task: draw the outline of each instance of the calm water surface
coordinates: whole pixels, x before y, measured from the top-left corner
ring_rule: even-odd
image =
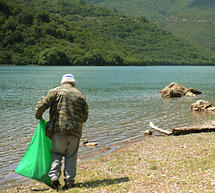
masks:
[[[172,67],[174,66],[161,67],[157,66],[153,67],[63,67],[13,66],[0,66],[0,153],[0,186],[22,182],[25,182],[27,178],[21,177],[13,172],[21,159],[35,131],[38,122],[34,117],[34,111],[38,100],[51,88],[59,85],[62,75],[66,73],[73,73],[77,81],[77,87],[87,98],[89,106],[89,119],[85,125],[81,141],[87,139],[98,143],[98,147],[84,147],[80,144],[79,155],[80,157],[93,152],[104,149],[104,147],[116,145],[120,143],[144,138],[144,130],[149,129],[149,121],[153,121],[155,125],[165,129],[170,129],[175,127],[188,126],[192,124],[198,123],[214,117],[214,114],[192,113],[190,110],[190,105],[197,100],[201,99],[210,100],[215,106],[215,67]],[[193,98],[184,97],[175,99],[162,99],[158,91],[167,85],[172,82],[178,82],[188,87],[192,87],[202,91],[203,94]],[[47,112],[43,117],[48,118]]]

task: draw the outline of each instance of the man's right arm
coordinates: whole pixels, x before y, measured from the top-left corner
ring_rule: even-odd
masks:
[[[44,112],[51,106],[51,102],[54,96],[54,94],[51,89],[45,96],[41,97],[41,98],[38,102],[37,107],[36,105],[35,115],[36,119],[41,119]]]

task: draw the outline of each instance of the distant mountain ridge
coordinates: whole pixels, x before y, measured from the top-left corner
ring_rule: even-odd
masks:
[[[96,5],[101,6],[105,6],[111,9],[117,10],[122,13],[139,17],[143,16],[152,21],[164,29],[184,38],[196,44],[203,46],[208,49],[210,49],[215,53],[215,24],[215,0],[151,0],[135,0],[137,1],[129,0],[87,0]]]
[[[68,65],[206,65],[215,65],[215,56],[209,51],[203,49],[188,42],[183,39],[179,38],[149,22],[143,17],[138,18],[124,15],[120,13],[91,5],[82,0],[7,0],[9,1],[0,0],[4,4],[8,4],[8,12],[4,9],[0,10],[0,23],[2,27],[0,33],[0,38],[3,43],[0,48],[0,61],[15,62],[19,64],[40,64],[44,65],[48,64],[57,65],[59,61],[63,66],[63,62]]]
[[[156,20],[154,19],[158,19],[161,17],[170,16],[172,15],[186,10],[187,11],[194,8],[196,9],[202,10],[200,9],[207,11],[212,8],[213,10],[215,7],[215,1],[213,0],[138,0],[134,1],[130,0],[86,0],[89,2],[93,4],[101,6],[105,6],[111,9],[115,9],[127,14],[129,13],[136,16],[144,16],[149,19]]]
[[[192,0],[190,7],[195,7],[204,6],[202,7],[207,6],[208,8],[208,6],[212,7],[211,6],[215,7],[215,3],[214,0],[194,0],[193,2]]]

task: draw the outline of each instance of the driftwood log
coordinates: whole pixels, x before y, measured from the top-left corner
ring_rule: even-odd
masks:
[[[174,128],[173,127],[172,131],[162,129],[157,127],[151,122],[150,123],[150,127],[155,130],[166,135],[183,135],[192,133],[209,132],[214,132],[215,130],[215,121],[209,121],[203,124],[200,124],[188,127]]]

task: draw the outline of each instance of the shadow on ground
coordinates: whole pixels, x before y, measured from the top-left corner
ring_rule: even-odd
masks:
[[[108,179],[98,180],[94,180],[88,181],[81,183],[75,183],[75,188],[93,188],[101,186],[105,186],[127,182],[129,181],[129,178],[127,177],[123,177],[121,178]],[[50,189],[48,188],[43,188],[39,189],[41,188],[36,189],[38,188],[34,188],[30,190],[33,192],[40,192],[47,191]]]
[[[128,182],[129,180],[129,178],[128,177],[124,177],[122,178],[107,179],[99,180],[94,180],[88,181],[81,183],[77,183],[76,182],[75,187],[83,188],[84,187],[88,188],[90,187],[92,188],[101,186],[105,186],[109,185],[116,184],[124,182]]]
[[[37,188],[39,189],[34,188],[30,190],[33,192],[44,192],[42,191],[46,192],[44,191],[49,191],[50,188],[43,188],[41,189]]]

